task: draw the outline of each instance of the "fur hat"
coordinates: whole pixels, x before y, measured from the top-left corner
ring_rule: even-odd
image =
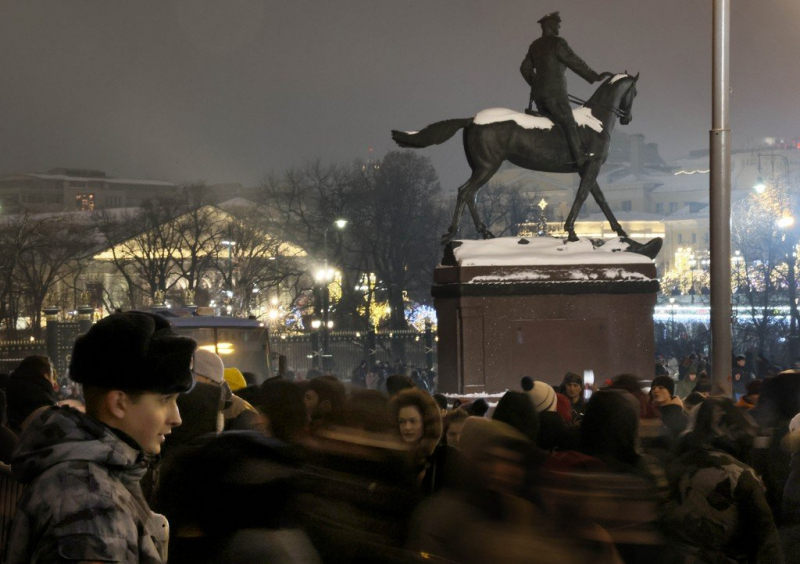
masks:
[[[541,381],[535,381],[532,389],[528,392],[533,402],[534,406],[539,413],[547,411],[556,411],[557,403],[555,392],[552,386]]]
[[[79,336],[75,343],[69,368],[71,379],[81,384],[110,389],[167,393],[187,392],[193,386],[192,357],[196,344],[193,339],[176,335],[166,319],[158,315],[141,312],[114,313],[97,322],[86,334]]]
[[[651,390],[657,386],[665,388],[670,393],[670,397],[674,397],[675,393],[675,383],[673,379],[669,376],[659,376],[654,378],[651,385]]]
[[[224,383],[224,372],[225,368],[222,359],[214,352],[202,348],[195,351],[194,356],[193,373],[199,376],[202,376],[219,384]]]

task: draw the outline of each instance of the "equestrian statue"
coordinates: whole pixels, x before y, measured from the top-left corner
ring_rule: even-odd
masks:
[[[441,238],[442,244],[447,244],[455,237],[464,207],[468,207],[477,231],[485,238],[493,238],[492,234],[480,219],[475,203],[478,190],[487,183],[505,161],[530,170],[557,173],[579,173],[580,183],[575,200],[564,224],[568,241],[578,241],[574,225],[581,207],[590,193],[619,237],[629,244],[629,250],[654,257],[660,249],[662,241],[657,238],[643,245],[630,239],[614,216],[597,183],[598,174],[608,155],[611,134],[618,118],[623,126],[632,121],[631,109],[636,93],[636,85],[639,75],[603,73],[597,74],[571,50],[565,40],[558,36],[561,20],[557,11],[540,19],[543,35],[531,44],[520,70],[531,88],[529,108],[524,112],[501,108],[484,109],[471,118],[451,119],[434,123],[417,132],[392,131],[392,138],[402,148],[423,148],[446,142],[462,129],[466,157],[473,174],[458,190],[456,208],[449,229]],[[589,82],[603,81],[590,98],[574,111],[569,107],[565,74],[566,68],[570,68]],[[538,113],[530,107],[535,103]]]

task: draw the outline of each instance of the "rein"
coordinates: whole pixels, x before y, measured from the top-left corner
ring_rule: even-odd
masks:
[[[598,102],[595,102],[592,104],[609,110],[613,113],[619,118],[626,118],[631,116],[630,112],[623,110],[620,108],[613,106],[606,105]],[[568,94],[569,101],[573,103],[582,105],[586,105],[588,102],[570,94]]]

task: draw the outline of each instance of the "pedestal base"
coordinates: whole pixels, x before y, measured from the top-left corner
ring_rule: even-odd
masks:
[[[438,319],[438,350],[439,390],[446,393],[496,392],[520,389],[520,377],[527,376],[555,385],[560,384],[566,371],[582,374],[591,369],[597,383],[622,373],[631,373],[642,379],[652,379],[654,371],[653,312],[659,287],[654,264],[586,265],[441,266],[436,269],[432,292]]]

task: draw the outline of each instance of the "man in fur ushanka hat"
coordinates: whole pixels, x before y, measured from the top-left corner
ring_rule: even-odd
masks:
[[[6,557],[8,563],[71,561],[146,562],[166,562],[167,523],[164,517],[149,510],[138,482],[146,471],[146,457],[158,455],[167,436],[181,421],[176,401],[179,394],[187,391],[193,386],[192,357],[196,344],[191,338],[177,336],[163,317],[148,313],[130,312],[114,314],[100,321],[75,342],[70,365],[70,377],[83,385],[86,407],[86,414],[68,407],[51,407],[36,418],[25,431],[12,460],[12,472],[26,486],[15,515]]]

